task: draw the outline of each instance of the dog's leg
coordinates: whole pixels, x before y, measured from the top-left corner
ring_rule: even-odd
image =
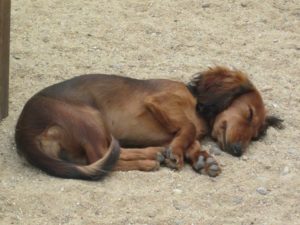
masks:
[[[190,162],[194,170],[199,173],[208,175],[214,177],[220,174],[221,170],[221,169],[218,163],[214,157],[212,156],[206,151],[201,150],[200,142],[196,141],[189,147],[185,155],[186,159]]]
[[[121,171],[138,170],[143,171],[154,171],[159,169],[160,165],[160,163],[164,161],[165,157],[164,159],[162,152],[164,151],[165,147],[148,147],[146,148],[121,148],[120,156],[119,160],[114,168],[114,170]]]
[[[194,140],[196,131],[195,132],[195,127],[192,123],[186,122],[186,124],[181,127],[171,142],[168,148],[167,147],[164,153],[165,160],[165,164],[170,168],[175,169],[180,169],[183,167],[184,163],[184,155],[186,151]]]
[[[169,133],[174,135],[173,139],[170,143],[165,153],[166,161],[167,166],[176,169],[181,169],[184,164],[184,153],[195,140],[196,138],[196,127],[187,117],[184,110],[188,110],[190,108],[194,111],[193,106],[189,99],[170,93],[166,92],[155,96],[148,97],[145,101],[146,106],[152,114],[154,118],[158,120],[164,129],[166,129]]]
[[[163,152],[165,149],[165,147],[147,147],[145,148],[121,148],[120,156],[120,160],[128,161],[137,160],[155,160],[159,162],[163,162],[164,160]]]
[[[156,160],[133,160],[129,161],[125,160],[119,160],[115,166],[113,170],[118,171],[128,171],[132,170],[149,171],[154,171],[159,169],[160,165],[160,163]]]

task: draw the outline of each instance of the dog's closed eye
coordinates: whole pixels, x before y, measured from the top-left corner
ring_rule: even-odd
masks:
[[[253,119],[254,113],[253,114],[253,110],[250,106],[248,107],[249,111],[248,113],[247,120],[250,124],[251,123]]]

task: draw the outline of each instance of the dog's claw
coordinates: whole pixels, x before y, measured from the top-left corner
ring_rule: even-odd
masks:
[[[220,167],[218,165],[214,164],[212,165],[208,168],[207,174],[212,177],[213,177],[217,176],[220,172]]]
[[[203,156],[199,156],[198,160],[195,165],[194,168],[198,171],[203,168],[204,168],[205,164],[204,157]]]
[[[165,158],[164,162],[166,166],[172,169],[181,169],[183,163],[181,163],[180,157],[174,154],[173,153],[172,149],[171,147],[167,147],[163,152],[163,155]]]
[[[158,152],[160,153],[157,153],[156,159],[159,163],[163,163],[165,161],[165,157],[162,153]]]
[[[164,152],[165,153],[165,157],[169,159],[174,160],[175,158],[172,152],[172,148],[171,147],[167,147]]]

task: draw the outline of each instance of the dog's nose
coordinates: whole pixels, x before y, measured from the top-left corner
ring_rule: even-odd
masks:
[[[241,156],[243,152],[242,149],[242,144],[238,143],[236,143],[234,144],[228,145],[227,147],[227,151],[234,156],[239,157]]]

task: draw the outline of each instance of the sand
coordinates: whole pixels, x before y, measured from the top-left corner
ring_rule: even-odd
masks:
[[[0,224],[158,224],[183,225],[187,224],[216,225],[300,225],[300,61],[300,2],[296,0],[287,1],[279,0],[252,1],[218,0],[203,1],[189,0],[182,1],[168,0],[161,1],[115,0],[64,1],[52,0],[13,0],[12,5],[10,76],[10,116],[0,123]],[[15,123],[25,102],[37,91],[51,84],[85,73],[112,73],[138,78],[169,78],[186,82],[195,73],[215,64],[233,66],[247,72],[262,94],[270,114],[278,115],[285,120],[285,130],[270,129],[263,140],[251,143],[245,156],[239,159],[224,153],[216,157],[222,166],[223,172],[216,179],[197,174],[187,165],[182,171],[178,172],[163,168],[156,172],[114,172],[102,182],[91,182],[61,179],[51,177],[31,166],[17,155],[13,138]],[[207,150],[214,144],[208,139],[204,144]]]

